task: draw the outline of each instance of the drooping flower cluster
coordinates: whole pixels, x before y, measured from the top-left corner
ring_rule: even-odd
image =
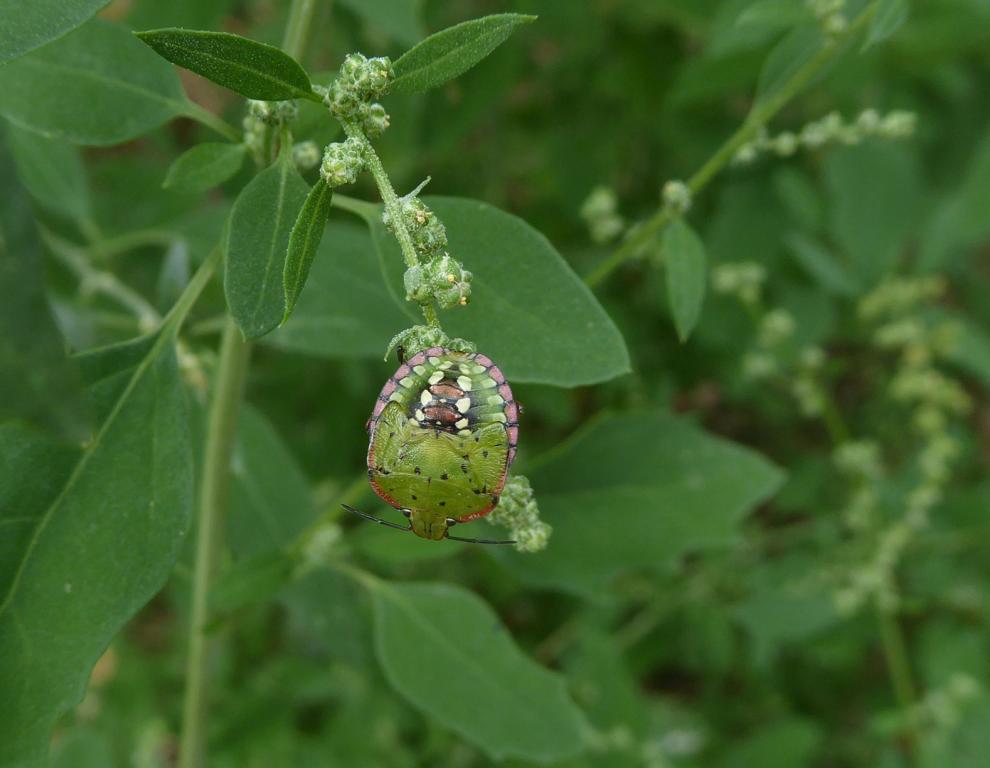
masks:
[[[597,186],[589,193],[580,210],[580,215],[588,227],[592,240],[597,243],[606,243],[621,234],[625,227],[625,222],[617,210],[617,201],[615,193],[611,188],[604,186]]]
[[[830,113],[820,120],[809,122],[797,132],[785,131],[773,136],[762,129],[756,138],[740,147],[734,158],[736,164],[749,164],[763,154],[774,154],[780,157],[790,157],[801,149],[814,150],[829,144],[855,145],[871,137],[890,140],[904,139],[913,135],[916,125],[916,115],[911,112],[896,110],[883,115],[871,108],[860,113],[855,120],[845,121],[838,112]]]
[[[322,177],[330,187],[335,188],[344,184],[354,183],[365,164],[364,146],[360,140],[355,138],[349,138],[342,142],[334,142],[325,146],[320,172]]]
[[[387,348],[384,359],[388,359],[393,350],[401,349],[403,358],[410,357],[421,351],[435,347],[441,347],[455,351],[469,353],[473,353],[477,351],[475,344],[464,339],[450,337],[439,327],[424,325],[417,325],[400,332],[393,337]]]
[[[553,527],[539,519],[539,510],[531,487],[527,478],[521,475],[513,475],[508,478],[502,492],[499,504],[486,518],[490,523],[507,528],[515,541],[517,550],[523,552],[533,552],[542,550],[547,546]]]

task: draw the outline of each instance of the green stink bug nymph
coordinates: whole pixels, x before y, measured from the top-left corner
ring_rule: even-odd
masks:
[[[418,353],[401,366],[382,388],[368,424],[369,442],[367,461],[369,480],[377,495],[408,517],[409,527],[398,526],[428,540],[458,539],[448,534],[450,526],[482,517],[495,508],[517,450],[519,409],[502,372],[486,355],[434,347]],[[470,540],[480,543],[515,543]]]

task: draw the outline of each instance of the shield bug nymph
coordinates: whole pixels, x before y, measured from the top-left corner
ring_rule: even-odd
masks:
[[[461,538],[449,535],[449,527],[487,515],[497,504],[517,447],[519,408],[501,370],[485,355],[434,347],[421,352],[404,362],[382,388],[368,423],[369,439],[367,465],[370,484],[379,496],[410,519],[407,527],[380,521],[433,541],[447,538],[484,543],[515,543]]]

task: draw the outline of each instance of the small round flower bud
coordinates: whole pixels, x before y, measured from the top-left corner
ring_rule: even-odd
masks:
[[[369,138],[375,138],[381,135],[389,127],[390,119],[383,106],[378,103],[373,103],[365,109],[362,119],[362,129]]]
[[[315,142],[310,140],[296,144],[293,148],[293,160],[297,168],[301,170],[306,171],[311,169],[321,162],[321,156],[319,148]]]
[[[665,183],[662,190],[662,197],[664,205],[677,214],[683,214],[690,208],[692,200],[691,193],[688,187],[684,182],[677,180],[672,180]]]
[[[486,518],[490,523],[508,528],[512,537],[516,542],[516,550],[523,552],[535,552],[546,548],[553,528],[539,518],[539,510],[531,487],[527,478],[520,475],[513,475],[507,479],[498,505]]]
[[[290,100],[284,101],[271,101],[249,100],[249,114],[268,125],[275,126],[282,125],[295,119],[298,114],[298,108],[295,102]]]

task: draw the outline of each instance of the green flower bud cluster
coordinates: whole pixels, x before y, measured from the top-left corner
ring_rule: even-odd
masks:
[[[736,297],[740,302],[749,307],[754,307],[760,303],[763,285],[766,279],[766,269],[761,265],[754,262],[734,262],[716,266],[712,271],[712,281],[714,291],[719,294]]]
[[[365,165],[364,145],[358,138],[349,138],[343,142],[335,142],[325,146],[320,172],[327,184],[333,188],[346,184],[354,183],[358,175]]]
[[[860,113],[855,120],[847,122],[835,111],[821,119],[807,124],[798,132],[784,131],[772,137],[762,130],[756,138],[740,147],[734,158],[735,164],[750,164],[762,154],[774,154],[780,157],[790,157],[801,149],[814,150],[829,144],[855,145],[871,137],[890,140],[904,139],[913,135],[916,125],[916,114],[905,111],[893,111],[881,116],[875,109],[867,109]]]
[[[389,118],[383,106],[375,101],[385,95],[394,76],[391,61],[386,57],[368,58],[358,53],[352,53],[346,57],[334,82],[327,89],[313,88],[321,96],[331,113],[340,120],[358,124],[369,138],[380,136],[389,125]]]
[[[293,162],[300,171],[308,171],[320,164],[321,160],[321,155],[319,147],[314,141],[308,140],[303,142],[298,143],[293,146]]]
[[[546,548],[553,528],[539,519],[539,510],[531,487],[527,478],[521,475],[513,475],[508,478],[502,492],[499,504],[486,518],[490,523],[509,529],[511,537],[516,541],[516,550],[523,552],[536,552]]]
[[[388,359],[394,349],[401,348],[404,356],[408,358],[423,350],[439,346],[456,351],[468,353],[476,352],[476,346],[472,343],[460,338],[451,338],[438,327],[418,325],[404,330],[394,336],[388,345],[384,359]]]
[[[929,743],[939,738],[950,738],[955,730],[960,726],[968,709],[985,696],[985,689],[979,680],[965,673],[958,672],[951,675],[944,685],[926,692],[922,700],[915,705],[914,711],[902,714],[906,723],[917,724],[927,729],[929,737],[925,740]]]
[[[785,344],[790,341],[795,329],[795,321],[789,313],[781,309],[774,309],[765,313],[759,323],[754,349],[746,353],[743,359],[743,375],[750,380],[759,381],[781,372],[781,359]]]
[[[400,200],[402,222],[410,238],[417,256],[422,259],[422,263],[409,267],[403,276],[408,300],[424,303],[435,300],[443,309],[466,305],[470,300],[472,273],[464,268],[462,264],[447,253],[448,242],[445,227],[436,215],[417,195],[421,186]],[[388,230],[394,234],[396,229],[386,208],[382,215],[382,220]]]
[[[277,101],[264,101],[248,99],[249,115],[264,124],[271,126],[280,126],[295,120],[298,115],[298,107],[293,100]]]
[[[671,211],[675,215],[682,215],[688,211],[691,206],[692,200],[691,191],[685,183],[679,180],[666,181],[662,188],[661,195],[664,207]]]
[[[791,392],[797,401],[801,412],[805,417],[812,418],[822,415],[826,409],[827,396],[820,379],[820,375],[825,361],[825,352],[819,348],[811,346],[802,349],[799,355],[796,369],[790,383]]]
[[[336,560],[341,552],[343,539],[341,526],[334,522],[322,522],[307,533],[300,552],[300,559],[295,571],[297,576],[325,567]]]
[[[625,228],[625,223],[622,217],[617,213],[617,200],[614,190],[604,186],[599,186],[592,189],[579,211],[588,228],[592,239],[595,243],[606,243],[620,235]]]

